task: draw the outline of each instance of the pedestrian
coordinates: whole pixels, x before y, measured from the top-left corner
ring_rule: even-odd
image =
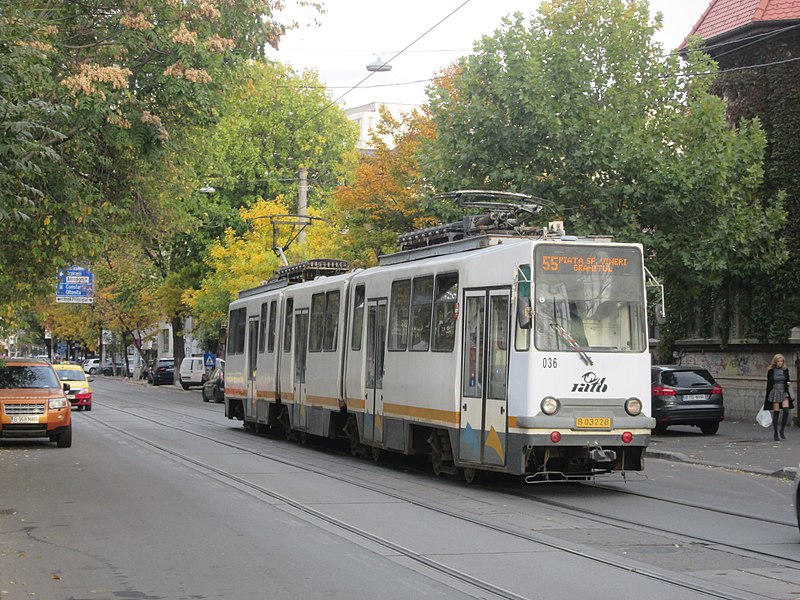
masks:
[[[784,431],[788,418],[790,409],[794,407],[789,388],[790,381],[789,372],[785,365],[785,359],[783,355],[777,353],[773,358],[767,377],[767,384],[764,405],[764,410],[772,411],[772,421],[775,441],[786,440]],[[780,431],[778,429],[778,416],[781,416]]]

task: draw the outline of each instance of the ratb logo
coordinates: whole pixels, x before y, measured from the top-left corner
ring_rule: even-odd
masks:
[[[586,393],[606,392],[608,388],[605,377],[599,379],[594,372],[587,372],[582,377],[582,382],[574,383],[571,392]]]

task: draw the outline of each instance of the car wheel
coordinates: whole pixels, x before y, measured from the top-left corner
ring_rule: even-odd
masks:
[[[181,385],[184,390],[188,390],[190,386],[187,384],[182,383]]]
[[[97,368],[93,367],[92,366],[89,370],[89,374],[94,375],[97,373]]]
[[[705,423],[699,426],[703,434],[704,435],[712,435],[717,433],[719,428],[719,422],[715,422],[711,423]]]
[[[657,424],[653,430],[654,435],[655,434],[662,434],[666,431],[667,427],[667,425],[663,424]]]
[[[203,402],[208,402],[210,401],[205,391],[202,391],[201,393]]]
[[[67,429],[57,436],[56,442],[58,448],[67,448],[71,447],[72,443],[72,429],[70,424]]]
[[[84,407],[85,412],[86,411],[91,411],[92,409],[92,405],[90,404],[86,405]]]

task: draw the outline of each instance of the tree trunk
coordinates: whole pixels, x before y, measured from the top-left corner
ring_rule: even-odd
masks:
[[[180,378],[179,371],[181,363],[185,355],[183,330],[184,324],[183,319],[178,316],[172,317],[173,345],[174,369],[174,381],[176,385],[180,383]]]

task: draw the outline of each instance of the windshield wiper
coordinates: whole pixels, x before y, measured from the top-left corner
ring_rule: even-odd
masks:
[[[573,337],[566,329],[556,322],[551,322],[550,325],[559,336],[566,342],[570,349],[576,352],[584,363],[588,366],[593,366],[593,361],[589,356]]]

